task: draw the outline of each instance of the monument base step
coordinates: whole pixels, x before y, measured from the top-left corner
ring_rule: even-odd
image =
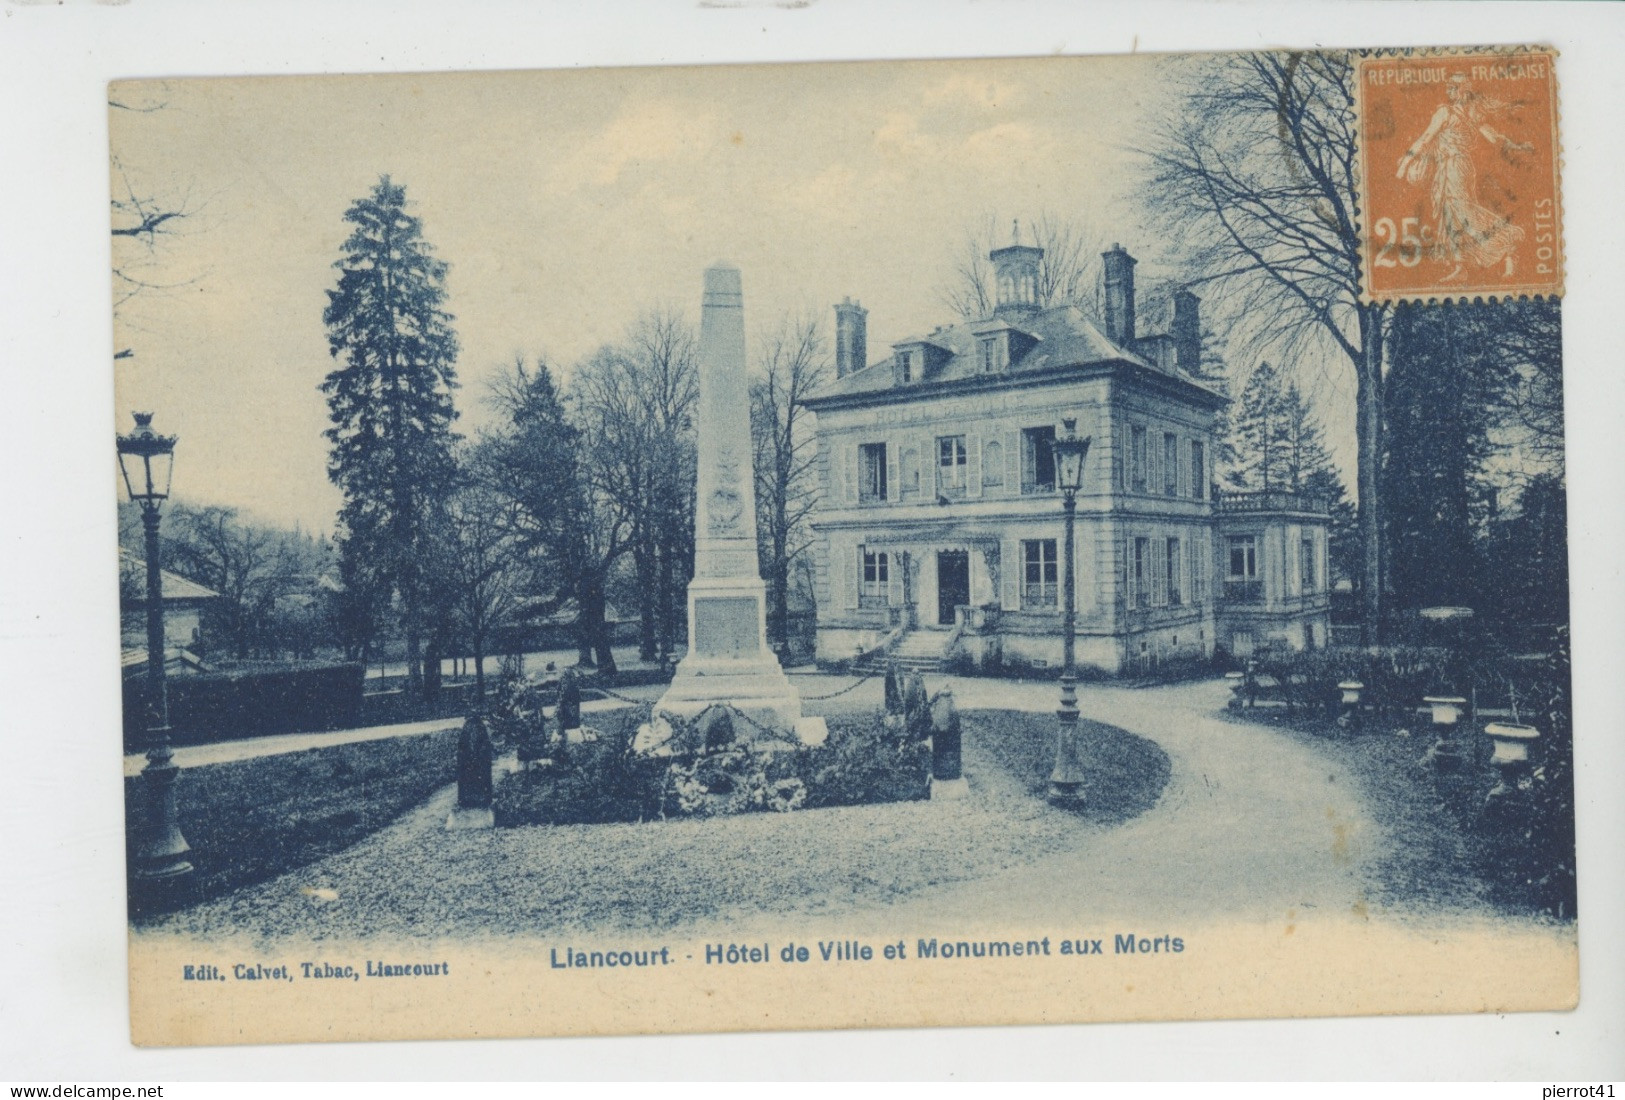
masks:
[[[930,782],[929,791],[929,797],[931,801],[957,801],[968,797],[970,792],[968,781],[963,777],[951,780],[940,780],[933,777]]]

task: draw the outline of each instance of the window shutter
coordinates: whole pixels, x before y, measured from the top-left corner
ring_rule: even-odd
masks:
[[[966,476],[966,496],[971,497],[980,497],[982,490],[982,463],[981,442],[979,434],[971,433],[966,436],[967,457]]]
[[[1021,435],[1019,429],[1009,431],[1006,442],[1005,451],[1006,474],[1005,481],[1005,491],[1011,495],[1019,495],[1021,491],[1020,473],[1021,469]]]
[[[888,604],[892,607],[902,607],[904,601],[902,581],[902,572],[899,559],[900,555],[894,551],[889,551],[887,555],[888,569]]]
[[[842,448],[842,475],[844,500],[851,505],[858,502],[857,474],[859,461],[859,445],[854,443]]]
[[[1138,607],[1138,594],[1133,561],[1133,538],[1129,537],[1119,541],[1120,556],[1119,580],[1124,606],[1128,608]]]
[[[1126,436],[1123,424],[1114,421],[1111,425],[1111,445],[1112,486],[1115,491],[1122,492],[1126,484],[1126,457],[1125,452]]]
[[[1002,609],[1008,611],[1019,611],[1021,607],[1020,597],[1024,571],[1024,562],[1021,552],[1022,548],[1019,539],[1005,539],[1001,551],[1001,558]]]
[[[1164,606],[1167,602],[1166,579],[1166,543],[1160,536],[1151,538],[1148,543],[1151,598],[1151,606]]]
[[[861,564],[862,546],[852,549],[843,556],[844,566],[842,570],[842,595],[845,607],[849,610],[856,610],[859,602],[858,597]]]
[[[886,445],[886,456],[887,500],[892,503],[899,500],[901,487],[900,480],[900,465],[899,461],[901,450],[900,442],[888,441]]]

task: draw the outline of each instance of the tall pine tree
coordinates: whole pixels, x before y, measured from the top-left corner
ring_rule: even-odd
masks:
[[[1360,549],[1356,510],[1348,498],[1342,477],[1324,441],[1323,427],[1295,382],[1287,380],[1278,369],[1265,361],[1254,370],[1238,401],[1229,411],[1229,437],[1225,455],[1230,462],[1225,481],[1234,488],[1250,491],[1284,491],[1303,494],[1324,502],[1330,510],[1329,555],[1333,572],[1350,580],[1359,575]]]
[[[452,316],[444,308],[447,265],[434,257],[418,218],[408,213],[404,188],[384,176],[370,194],[354,203],[343,217],[353,228],[335,265],[341,275],[324,312],[331,354],[340,364],[322,383],[331,414],[329,476],[345,495],[339,518],[341,555],[351,564],[344,576],[399,596],[407,642],[409,675],[414,686],[422,686],[421,639],[433,630],[430,616],[432,579],[421,564],[433,560],[434,508],[454,484],[456,467],[452,452],[457,345]]]

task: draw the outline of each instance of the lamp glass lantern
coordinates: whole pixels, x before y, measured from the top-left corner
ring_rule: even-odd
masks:
[[[1053,446],[1058,487],[1065,492],[1076,493],[1081,486],[1085,460],[1090,444],[1089,437],[1079,438],[1076,433],[1076,418],[1063,418],[1061,434],[1055,438]]]
[[[141,504],[144,508],[158,509],[170,494],[174,449],[177,437],[160,435],[151,427],[152,413],[133,413],[136,427],[130,434],[117,436],[117,450],[122,474],[131,500]]]

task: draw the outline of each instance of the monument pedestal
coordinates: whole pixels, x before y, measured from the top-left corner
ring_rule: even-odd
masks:
[[[696,578],[689,586],[690,653],[678,664],[672,684],[653,709],[653,721],[639,732],[638,751],[659,752],[671,731],[666,719],[691,721],[708,709],[721,703],[744,715],[750,721],[734,725],[737,738],[765,748],[792,748],[821,744],[829,735],[824,718],[803,716],[800,697],[765,640],[765,586],[759,578]]]

